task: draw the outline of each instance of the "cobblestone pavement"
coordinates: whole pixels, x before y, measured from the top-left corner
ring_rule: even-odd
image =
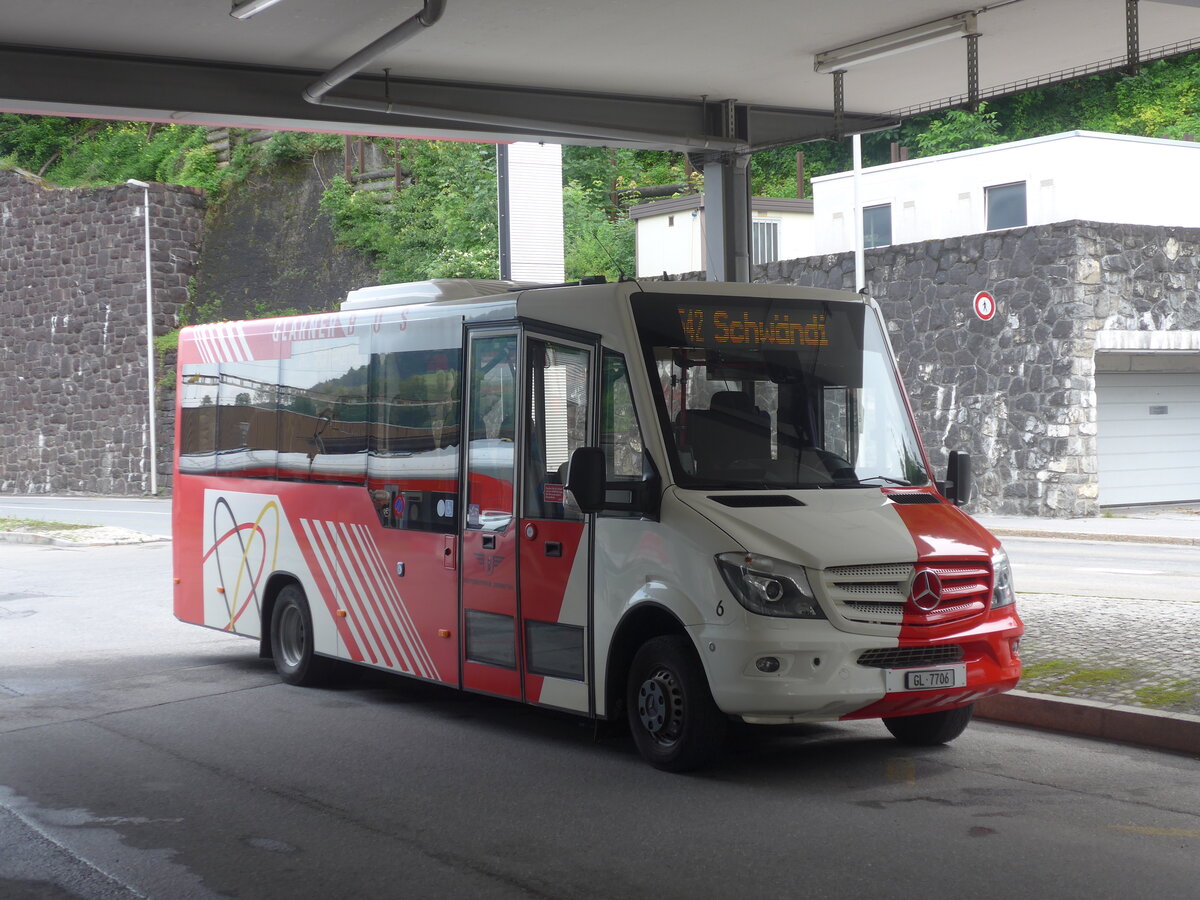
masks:
[[[1046,594],[1019,594],[1018,608],[1027,628],[1021,651],[1024,673],[1020,690],[1200,716],[1200,597],[1195,601],[1109,599]]]

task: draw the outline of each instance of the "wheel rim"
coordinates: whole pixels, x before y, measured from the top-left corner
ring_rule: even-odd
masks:
[[[647,733],[660,745],[669,745],[677,742],[681,734],[684,720],[684,706],[683,693],[677,677],[672,670],[660,666],[639,687],[637,704],[639,720]]]
[[[299,666],[302,660],[306,641],[305,627],[302,614],[299,608],[293,604],[290,604],[281,611],[278,639],[279,645],[278,649],[284,663],[291,668]]]

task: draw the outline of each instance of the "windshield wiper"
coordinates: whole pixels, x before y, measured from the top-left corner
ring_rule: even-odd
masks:
[[[906,480],[900,479],[885,475],[875,475],[862,478],[855,478],[856,483],[861,485],[871,481],[882,481],[891,485],[908,487],[913,486],[911,482]]]

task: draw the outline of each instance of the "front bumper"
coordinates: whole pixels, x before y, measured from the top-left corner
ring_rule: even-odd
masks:
[[[723,712],[753,723],[774,724],[912,715],[956,707],[1014,688],[1020,678],[1020,660],[1013,652],[1013,643],[1025,630],[1012,608],[987,613],[977,625],[929,640],[907,639],[852,634],[840,631],[824,621],[772,620],[747,615],[747,628],[703,625],[689,629],[706,670],[716,704]],[[859,664],[858,659],[866,650],[921,647],[959,645],[968,680],[963,687],[917,691],[887,691],[885,669]],[[764,656],[779,660],[778,671],[766,673],[755,665]]]

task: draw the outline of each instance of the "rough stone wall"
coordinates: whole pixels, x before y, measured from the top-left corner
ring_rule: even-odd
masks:
[[[138,494],[149,492],[145,289],[143,190],[125,185],[93,189],[55,189],[17,172],[0,173],[0,491],[22,493],[71,492]],[[150,191],[154,334],[161,335],[175,328],[200,252],[205,202],[199,190],[152,184]],[[157,472],[160,489],[170,486],[173,428],[173,386],[159,393]],[[163,377],[163,367],[156,361],[157,375]]]
[[[970,507],[975,512],[1055,517],[1095,515],[1099,512],[1095,375],[1096,333],[1101,330],[1148,331],[1200,331],[1200,229],[1100,224],[1077,221],[868,250],[864,256],[868,289],[880,302],[930,460],[942,475],[949,449],[968,450],[975,462],[976,496]],[[752,280],[854,290],[852,253],[770,263],[753,269]],[[974,315],[973,298],[982,289],[994,295],[998,313],[987,323]]]
[[[342,154],[323,153],[307,160],[273,166],[268,177],[250,177],[229,194],[208,219],[204,253],[196,279],[194,297],[198,321],[209,321],[211,312],[224,320],[259,318],[284,311],[317,312],[336,309],[348,290],[379,283],[379,275],[369,257],[337,246],[328,216],[320,210],[321,196],[332,178],[343,170]]]

